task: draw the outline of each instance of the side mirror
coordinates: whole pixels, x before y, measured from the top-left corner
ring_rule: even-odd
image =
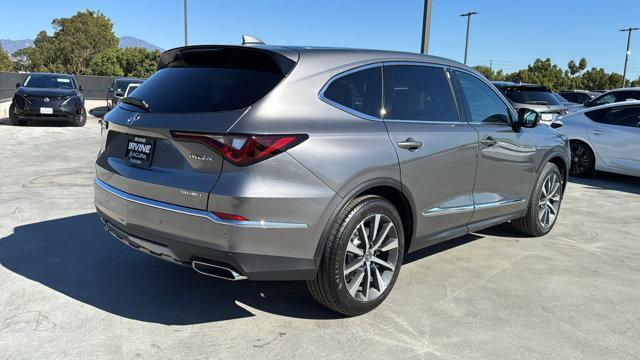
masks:
[[[516,127],[533,128],[539,125],[541,119],[541,115],[536,111],[531,109],[525,108],[519,108],[518,111],[518,117],[516,121],[512,124]]]
[[[83,92],[83,88],[84,87],[80,86],[78,88],[80,92]]]
[[[22,86],[21,82],[17,82],[15,85],[16,89],[17,89]]]
[[[564,126],[564,125],[561,121],[557,120],[550,124],[550,127],[554,129],[557,129]]]
[[[114,91],[113,87],[111,87],[107,90],[110,92],[113,92]]]

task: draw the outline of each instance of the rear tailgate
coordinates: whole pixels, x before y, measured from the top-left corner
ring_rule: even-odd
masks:
[[[172,132],[189,132],[201,134],[224,134],[251,106],[274,88],[293,68],[298,57],[289,50],[283,51],[285,55],[272,50],[248,47],[226,46],[197,46],[169,50],[160,57],[159,70],[136,89],[129,102],[125,99],[116,108],[106,115],[103,130],[102,150],[96,162],[97,178],[126,193],[158,201],[197,209],[206,210],[209,193],[215,184],[222,169],[223,158],[212,148],[202,143],[183,139],[177,140],[172,137]]]

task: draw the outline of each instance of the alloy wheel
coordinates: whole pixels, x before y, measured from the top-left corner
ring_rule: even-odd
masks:
[[[570,149],[571,151],[571,164],[570,173],[573,175],[579,175],[585,173],[588,169],[590,165],[590,160],[588,152],[589,151],[582,146],[578,145],[572,145]]]
[[[344,261],[343,274],[346,287],[351,296],[358,301],[367,302],[373,301],[383,294],[392,280],[397,267],[398,255],[398,236],[395,224],[386,216],[382,214],[373,214],[360,222],[350,237],[348,242]]]
[[[540,223],[544,228],[548,228],[555,222],[560,206],[562,186],[560,177],[557,174],[553,173],[546,177],[543,183],[538,204],[539,205],[538,218]]]

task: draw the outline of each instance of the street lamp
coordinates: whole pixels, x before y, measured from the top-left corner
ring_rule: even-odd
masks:
[[[184,0],[184,43],[186,47],[188,44],[188,35],[187,8],[187,0]]]
[[[628,38],[626,51],[624,67],[623,76],[623,82],[622,87],[624,88],[626,85],[626,81],[627,67],[631,52],[630,51],[630,47],[631,35],[632,31],[638,30],[640,28],[634,28],[630,27],[628,28],[619,30],[622,32],[628,32]]]
[[[462,17],[467,17],[467,22],[466,39],[465,48],[464,63],[466,66],[467,62],[468,49],[469,41],[470,23],[470,19],[472,15],[474,15],[478,14],[478,12],[473,11],[459,15]]]

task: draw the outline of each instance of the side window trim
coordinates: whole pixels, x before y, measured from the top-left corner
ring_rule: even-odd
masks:
[[[327,98],[324,94],[328,87],[336,80],[348,75],[359,71],[377,67],[379,67],[381,75],[381,100],[380,109],[383,109],[384,99],[384,83],[382,62],[378,62],[360,66],[344,71],[333,76],[329,79],[321,89],[318,95],[321,100],[328,104],[352,115],[371,121],[382,121],[382,117],[375,117],[355,110],[331,100]]]
[[[492,92],[497,95],[502,102],[506,109],[511,113],[510,123],[515,116],[517,116],[517,113],[511,104],[501,92],[495,90],[493,85],[489,82],[473,73],[465,69],[457,68],[452,68],[453,75],[455,79],[456,83],[459,87],[459,92],[463,102],[467,117],[466,121],[470,124],[484,126],[504,126],[503,124],[495,123],[473,123],[470,121],[471,117],[471,111],[467,100],[459,80],[455,72],[463,72],[466,74],[471,76],[487,85]],[[509,126],[512,124],[508,124]]]
[[[417,66],[434,67],[442,69],[448,82],[454,104],[456,107],[457,121],[436,121],[414,120],[394,119],[382,118],[387,122],[402,122],[411,123],[434,124],[440,124],[444,125],[459,124],[464,121],[461,115],[461,110],[457,100],[450,76],[447,66],[441,64],[416,61],[386,61],[382,63],[383,68],[385,66],[402,65]],[[383,108],[384,110],[385,89],[384,68],[383,71]]]

